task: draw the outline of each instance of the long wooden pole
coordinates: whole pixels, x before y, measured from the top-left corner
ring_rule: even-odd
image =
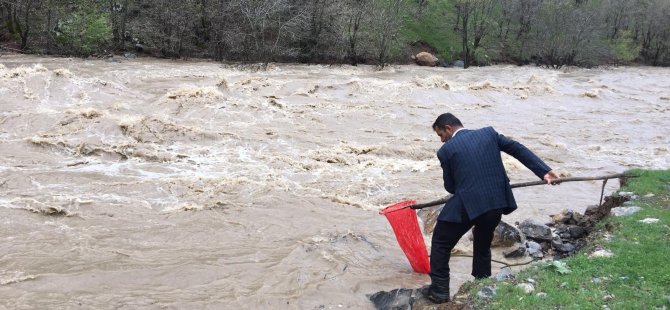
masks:
[[[631,178],[638,177],[637,175],[621,174],[613,174],[611,175],[600,176],[594,177],[575,177],[561,178],[555,181],[554,184],[558,184],[566,182],[582,181],[601,180],[605,180],[617,178]],[[421,209],[438,205],[444,204],[450,199],[452,195],[430,202],[412,205],[407,207],[414,209]],[[511,188],[526,187],[530,186],[543,185],[547,185],[546,181],[534,181],[530,182],[525,182],[521,183],[511,184]]]

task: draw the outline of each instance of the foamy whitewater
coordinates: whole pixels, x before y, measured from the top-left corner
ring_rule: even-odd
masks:
[[[402,287],[414,288],[429,283],[428,275],[413,274],[385,218],[376,212],[383,207],[409,198],[424,202],[445,197],[436,150],[442,145],[430,126],[439,113],[454,112],[469,129],[492,125],[500,132],[522,142],[564,176],[592,176],[620,172],[632,168],[668,168],[670,160],[670,69],[642,67],[549,70],[535,67],[496,66],[470,69],[395,66],[379,71],[369,66],[271,65],[267,71],[255,71],[219,63],[141,59],[113,61],[1,55],[0,66],[0,308],[250,308],[373,308],[365,294]],[[567,207],[579,212],[599,201],[601,182],[576,182],[561,185],[514,189],[520,209],[502,219],[510,224],[528,218],[543,220]],[[452,261],[452,291],[470,278],[470,258],[455,257]],[[513,158],[504,157],[512,183],[538,179]],[[465,239],[458,249],[468,253],[471,247]],[[607,193],[617,188],[616,182],[609,182]],[[498,249],[493,258],[503,259]]]

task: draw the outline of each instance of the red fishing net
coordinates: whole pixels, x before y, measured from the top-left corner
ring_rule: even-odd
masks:
[[[413,200],[408,200],[392,205],[381,210],[380,213],[386,216],[391,225],[397,240],[401,248],[405,254],[415,272],[420,273],[430,273],[430,265],[428,255],[422,234],[419,227],[415,210],[407,207],[417,203]]]

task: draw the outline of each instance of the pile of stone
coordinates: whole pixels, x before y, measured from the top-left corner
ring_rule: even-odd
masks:
[[[622,195],[606,197],[603,204],[588,207],[584,214],[566,209],[552,216],[550,223],[543,223],[533,220],[526,220],[517,224],[521,236],[515,241],[522,245],[514,250],[502,253],[507,258],[521,257],[527,255],[535,259],[541,259],[548,256],[558,259],[573,255],[587,244],[587,238],[594,228],[594,224],[611,214],[616,214],[617,207],[630,200],[632,195]],[[496,233],[500,230],[506,231],[501,236],[507,236],[516,235],[516,232],[506,232],[515,228],[501,222]],[[506,243],[501,246],[512,246],[513,244]]]
[[[577,212],[570,210],[564,210],[563,212],[553,216],[554,232],[555,236],[551,239],[552,247],[555,251],[555,256],[562,257],[572,255],[578,250],[584,247],[588,243],[585,239],[592,227],[585,216]]]
[[[518,229],[525,239],[517,249],[503,253],[506,258],[522,257],[526,254],[535,259],[541,259],[547,256],[558,258],[562,258],[572,255],[587,244],[586,238],[592,227],[588,217],[572,210],[565,209],[560,213],[552,216],[552,221],[548,223],[542,223],[535,220],[526,220],[518,224]]]
[[[570,256],[587,244],[584,238],[588,233],[586,223],[582,214],[566,209],[560,213],[552,216],[552,222],[545,224],[530,220],[526,220],[519,224],[519,228],[529,241],[525,242],[529,254],[534,258],[543,258],[546,254],[558,258]]]

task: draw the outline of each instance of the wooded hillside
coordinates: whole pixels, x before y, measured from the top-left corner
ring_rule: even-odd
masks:
[[[591,66],[601,64],[625,64],[633,62],[655,65],[670,65],[670,0],[332,0],[0,0],[0,47],[35,53],[87,56],[122,52],[145,53],[160,57],[180,58],[199,57],[233,61],[256,62],[281,61],[323,63],[363,63],[380,64],[409,62],[411,54],[421,51],[432,51],[445,63],[458,59],[463,60],[466,66],[504,62],[524,64],[536,63],[553,67],[568,65]]]

